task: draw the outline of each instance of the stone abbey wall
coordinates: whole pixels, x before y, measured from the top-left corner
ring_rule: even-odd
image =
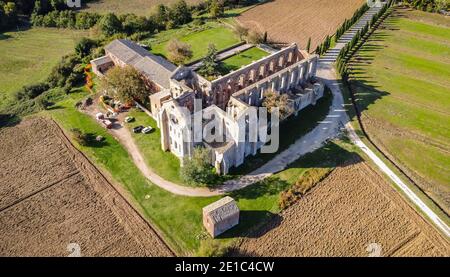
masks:
[[[295,64],[306,59],[299,50],[297,46],[294,44],[267,57],[226,75],[218,79],[211,82],[211,86],[207,103],[210,104],[214,104],[223,109],[225,109],[230,97],[237,92],[271,76],[277,76],[278,73]]]

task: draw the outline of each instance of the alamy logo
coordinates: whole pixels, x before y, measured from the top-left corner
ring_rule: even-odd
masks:
[[[66,2],[68,7],[72,8],[76,7],[77,8],[81,8],[81,0],[67,0],[67,2]]]

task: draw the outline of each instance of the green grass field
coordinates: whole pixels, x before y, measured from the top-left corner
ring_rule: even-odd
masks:
[[[253,47],[229,58],[225,59],[226,60],[221,61],[221,73],[224,75],[232,71],[237,70],[244,66],[251,64],[251,63],[269,55],[269,53],[257,47]]]
[[[81,31],[52,29],[48,28],[33,28],[24,31],[14,32],[7,32],[0,34],[0,110],[2,105],[7,103],[13,93],[24,86],[45,80],[51,71],[52,67],[56,65],[63,55],[68,54],[73,52],[76,41],[86,33]]]
[[[161,149],[161,143],[160,130],[157,126],[157,123],[145,113],[134,109],[130,111],[130,116],[134,116],[135,121],[127,125],[131,131],[134,126],[140,125],[153,127],[155,130],[148,134],[135,134],[131,132],[134,140],[142,153],[147,164],[159,175],[165,179],[175,183],[183,184],[180,178],[180,162],[178,158],[170,152],[166,152]]]
[[[102,169],[109,173],[112,178],[123,186],[131,195],[132,199],[150,221],[162,231],[166,239],[179,254],[194,254],[200,245],[201,240],[210,240],[201,223],[201,211],[203,207],[219,199],[219,197],[199,198],[183,197],[174,195],[150,183],[140,172],[134,164],[123,146],[93,119],[87,115],[81,113],[74,108],[75,102],[88,95],[83,89],[58,103],[56,107],[44,113],[54,118],[68,133],[71,128],[78,128],[87,133],[104,136],[106,139],[103,145],[96,145],[91,147],[74,144]],[[236,199],[241,210],[241,221],[240,225],[224,234],[219,240],[222,244],[227,244],[245,235],[280,211],[278,207],[279,194],[293,183],[300,176],[309,169],[324,167],[333,168],[349,157],[352,147],[347,142],[338,141],[305,156],[293,164],[286,170],[261,183],[230,194]]]
[[[145,42],[150,44],[152,48],[152,53],[164,56],[167,56],[167,52],[166,48],[170,40],[175,38],[192,46],[193,56],[188,63],[197,60],[203,57],[207,54],[209,44],[211,43],[215,45],[217,50],[222,50],[232,46],[240,42],[239,38],[235,35],[231,29],[216,22],[208,22],[201,26],[190,26],[193,24],[186,25],[180,28],[166,31],[157,34],[151,39]]]
[[[352,61],[353,65],[352,85],[356,92],[358,106],[363,112],[363,121],[371,138],[384,149],[400,164],[405,168],[427,194],[449,212],[450,208],[447,196],[450,190],[450,109],[450,18],[439,15],[416,11],[397,10],[384,23],[384,28],[377,30]]]

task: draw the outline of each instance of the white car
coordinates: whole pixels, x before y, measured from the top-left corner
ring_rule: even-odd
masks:
[[[153,129],[152,127],[148,126],[149,127],[145,127],[142,131],[143,134],[147,134],[151,132]]]
[[[96,119],[99,121],[106,119],[105,118],[104,114],[102,113],[97,113],[96,115]]]

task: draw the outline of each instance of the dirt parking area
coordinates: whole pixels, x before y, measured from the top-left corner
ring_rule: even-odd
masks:
[[[450,246],[449,242],[408,205],[397,192],[363,161],[356,161],[350,165],[335,169],[330,175],[297,203],[283,212],[279,218],[273,220],[262,229],[248,238],[245,238],[237,252],[238,255],[251,256],[369,256],[374,251],[379,249],[382,256],[450,256]],[[376,242],[377,247],[370,246]]]
[[[311,51],[313,51],[318,44],[320,44],[327,35],[333,35],[339,26],[343,23],[346,18],[351,18],[355,11],[362,6],[365,0],[337,0],[333,1],[327,0],[274,0],[251,9],[238,17],[238,21],[245,26],[262,33],[267,32],[270,40],[277,43],[288,44],[295,42],[303,49],[305,49],[309,38],[311,37]]]
[[[143,219],[86,158],[73,147],[54,122],[43,118],[26,119],[17,126],[0,130],[0,155],[2,159],[0,166],[0,256],[68,256],[72,251],[69,243],[79,244],[81,256],[172,256],[172,252],[147,222]]]

